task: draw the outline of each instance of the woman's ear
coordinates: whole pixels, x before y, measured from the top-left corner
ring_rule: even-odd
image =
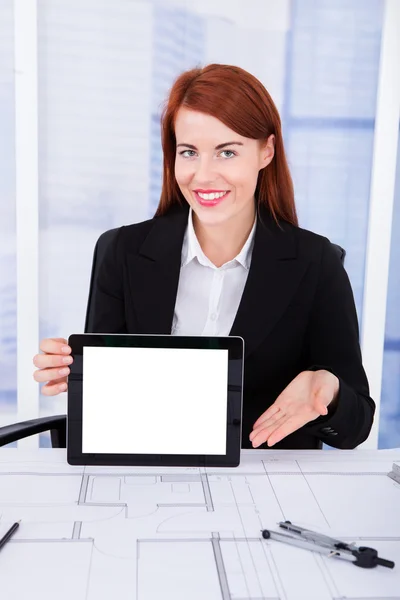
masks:
[[[261,162],[260,169],[264,168],[271,162],[274,156],[275,150],[275,137],[272,133],[266,141],[262,143],[260,156],[261,158]]]

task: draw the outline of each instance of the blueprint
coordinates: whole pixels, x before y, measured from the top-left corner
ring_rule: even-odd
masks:
[[[0,586],[2,598],[9,600],[51,600],[156,600],[331,600],[335,599],[400,600],[400,484],[387,475],[395,463],[400,463],[400,451],[244,451],[239,468],[76,467],[66,464],[66,450],[30,450],[0,449],[0,537],[14,521],[21,519],[19,530],[0,552]],[[261,529],[278,529],[277,522],[290,519],[295,524],[358,544],[377,548],[381,556],[397,563],[393,570],[380,567],[369,570],[361,569],[348,562],[262,538]]]

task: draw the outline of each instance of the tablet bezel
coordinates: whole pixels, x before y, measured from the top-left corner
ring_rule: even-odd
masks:
[[[227,337],[124,334],[87,334],[72,334],[68,340],[74,361],[70,366],[70,374],[68,378],[67,441],[67,462],[71,465],[134,466],[163,466],[234,467],[239,465],[240,459],[242,420],[243,388],[244,340],[238,336]],[[208,349],[228,350],[227,426],[226,455],[135,454],[82,453],[82,393],[83,349],[86,346],[126,347]]]

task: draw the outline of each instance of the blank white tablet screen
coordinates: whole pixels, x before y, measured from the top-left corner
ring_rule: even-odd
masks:
[[[83,347],[82,452],[87,453],[218,455],[226,454],[228,361],[228,350],[210,349]]]

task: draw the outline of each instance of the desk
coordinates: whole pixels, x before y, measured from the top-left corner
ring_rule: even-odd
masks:
[[[14,521],[22,519],[20,529],[0,553],[0,594],[6,600],[156,600],[261,600],[331,600],[335,598],[400,599],[400,485],[387,476],[394,461],[400,461],[400,451],[244,451],[240,467],[235,469],[108,467],[72,467],[66,464],[66,450],[44,449],[32,452],[7,448],[0,450],[0,535]],[[346,561],[327,557],[261,537],[261,528],[276,529],[278,521],[287,519],[304,527],[342,539],[377,548],[380,555],[397,562],[394,570],[379,567],[371,570],[361,569]]]

